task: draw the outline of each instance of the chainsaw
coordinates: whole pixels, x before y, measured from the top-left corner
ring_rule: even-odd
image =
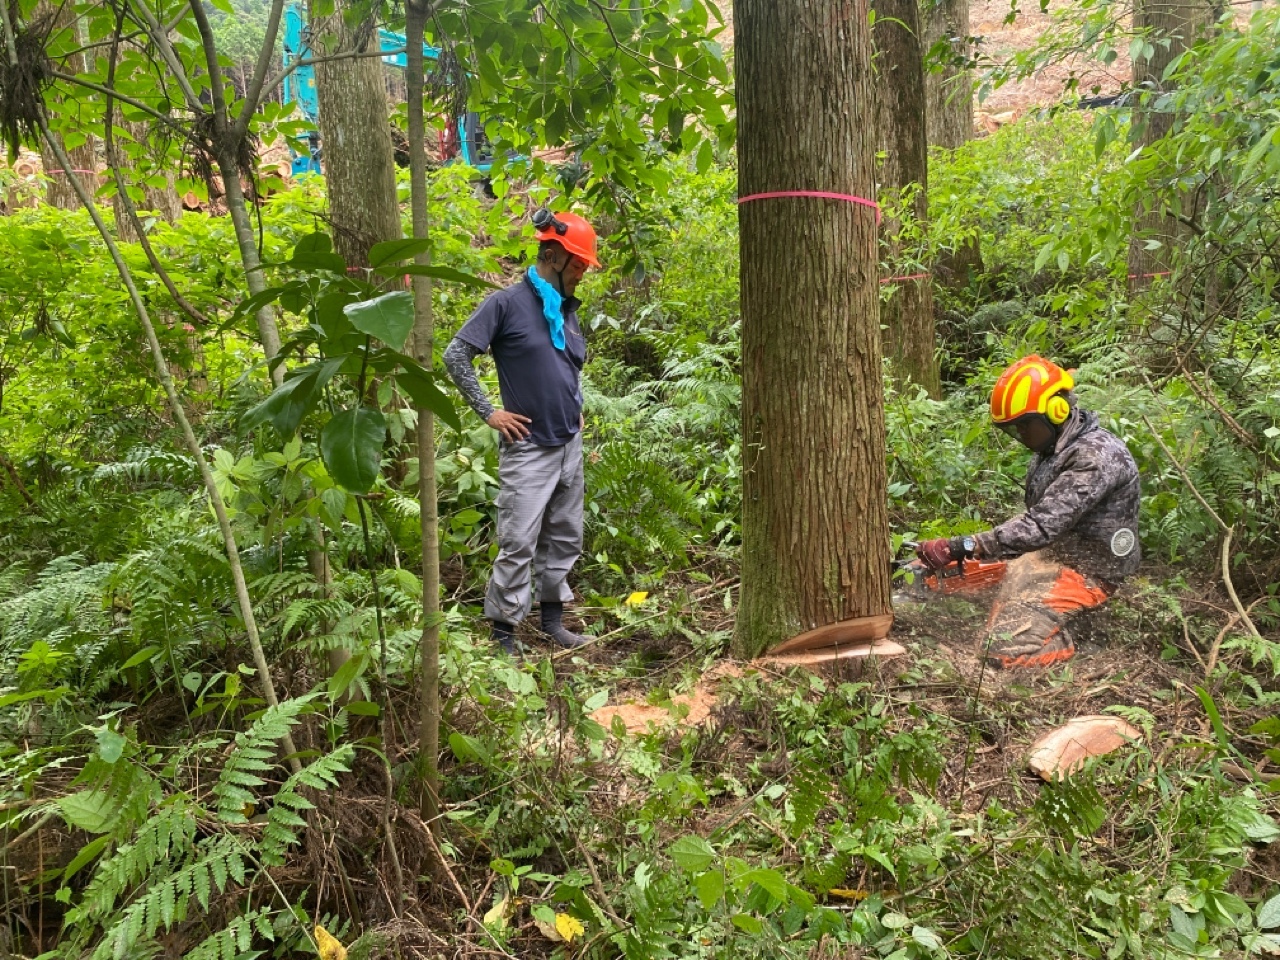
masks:
[[[979,593],[997,586],[1003,579],[1008,565],[1003,561],[984,561],[976,559],[967,559],[952,562],[940,570],[932,570],[917,557],[906,559],[894,559],[893,564],[896,570],[905,571],[908,584],[903,593],[920,597],[927,596],[932,592],[946,595]],[[915,541],[902,541],[902,547],[914,551],[918,545]]]

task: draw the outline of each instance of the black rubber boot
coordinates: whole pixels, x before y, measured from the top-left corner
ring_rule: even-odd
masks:
[[[524,653],[522,647],[515,638],[515,627],[511,624],[495,620],[491,621],[492,627],[492,638],[503,653],[513,656]]]
[[[541,612],[541,630],[546,634],[560,647],[570,649],[580,647],[589,642],[589,638],[573,633],[563,626],[562,620],[564,606],[562,602],[550,602],[544,601],[540,604]]]

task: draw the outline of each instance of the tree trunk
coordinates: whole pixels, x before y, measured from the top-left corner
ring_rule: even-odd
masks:
[[[132,174],[131,180],[161,176],[165,179],[165,187],[142,185],[142,199],[135,204],[139,218],[145,220],[148,214],[170,223],[176,222],[182,215],[181,200],[176,191],[173,169],[166,169],[163,155],[156,156],[150,148],[151,124],[146,122],[121,120],[117,129],[114,157],[108,158],[109,164]],[[113,197],[113,208],[118,239],[134,243],[138,239],[134,227],[122,200],[118,193]],[[119,128],[123,128],[144,155],[137,161],[132,161],[119,144]]]
[[[788,197],[748,201],[739,207],[743,370],[743,536],[741,594],[734,647],[739,655],[753,655],[799,633],[854,617],[883,614],[889,610],[889,547],[876,216],[867,205],[814,197]],[[865,10],[850,2],[834,5],[825,0],[735,0],[740,195],[789,190],[829,191],[874,200],[875,129],[871,43]]]
[[[1150,148],[1170,132],[1174,121],[1173,114],[1148,109],[1158,94],[1168,88],[1164,73],[1168,66],[1209,29],[1214,17],[1214,4],[1205,0],[1137,0],[1134,15],[1134,32],[1146,30],[1153,52],[1151,58],[1139,57],[1133,59],[1133,87],[1142,93],[1134,111],[1134,120],[1138,141],[1143,149]],[[1139,290],[1149,286],[1153,278],[1170,270],[1172,251],[1182,245],[1187,237],[1187,228],[1169,212],[1157,185],[1152,185],[1153,208],[1148,201],[1140,201],[1135,214],[1128,255],[1130,289]],[[1160,241],[1160,248],[1147,249],[1146,243],[1153,239]]]
[[[86,54],[75,52],[82,44],[75,3],[56,5],[48,0],[41,0],[32,19],[53,18],[47,48],[51,58],[62,71],[74,74],[86,74],[88,67]],[[41,141],[40,148],[43,171],[50,181],[47,187],[45,199],[48,204],[57,208],[71,210],[78,209],[81,205],[60,162],[49,144]],[[60,133],[52,128],[55,122],[51,116],[51,133],[63,147],[86,190],[91,193],[97,190],[101,182],[97,172],[96,139],[90,135],[83,144],[67,148]],[[59,97],[50,93],[51,114],[57,115]]]
[[[376,243],[400,238],[400,219],[381,59],[375,58],[353,58],[315,65],[323,163],[335,251],[344,257],[349,268],[369,265],[369,249]],[[366,34],[375,45],[379,40],[371,22],[351,31],[343,19],[345,4],[338,3],[330,17],[310,20],[313,57],[367,48]],[[335,671],[351,657],[346,649],[330,650],[330,667]],[[322,590],[328,592],[330,580],[327,558],[321,568],[314,556],[311,567],[323,570]]]
[[[918,0],[875,0],[874,40],[877,47],[879,135],[884,156],[879,182],[886,194],[911,197],[910,215],[922,232],[927,226],[927,165],[928,155],[926,100]],[[885,353],[889,356],[897,380],[922,385],[934,398],[940,397],[940,376],[937,358],[931,279],[926,270],[896,268],[902,261],[901,220],[886,217],[882,226],[887,261],[900,276],[887,282],[889,299],[881,303]]]
[[[928,144],[954,149],[973,138],[973,100],[972,81],[968,71],[955,65],[936,70],[931,68],[926,71]],[[951,56],[965,56],[968,52],[967,38],[970,32],[969,0],[922,0],[921,18],[925,27],[924,51],[927,56],[932,48],[942,40],[950,40]]]
[[[386,90],[381,59],[367,56],[316,64],[315,68],[324,171],[335,250],[345,258],[349,267],[367,266],[369,247],[378,242],[401,237],[393,151],[390,137]],[[352,29],[341,16],[349,4],[338,2],[331,16],[315,18],[315,3],[311,3],[311,48],[315,57],[365,50],[379,41],[372,23]]]
[[[422,613],[419,750],[422,784],[419,809],[428,827],[435,831],[439,808],[439,778],[438,767],[440,711],[439,676],[440,579],[437,486],[435,467],[434,413],[419,406],[416,438],[419,458],[418,486],[421,523],[423,601]],[[407,89],[412,229],[414,238],[426,238],[429,230],[427,199],[424,97],[423,37],[428,8],[425,0],[408,0],[406,5]],[[431,278],[414,276],[415,319],[414,341],[415,359],[428,368],[434,366],[434,323]],[[418,264],[429,265],[430,257],[425,251],[415,259]]]

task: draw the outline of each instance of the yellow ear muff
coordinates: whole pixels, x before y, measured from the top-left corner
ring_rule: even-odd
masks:
[[[1062,425],[1070,415],[1070,406],[1067,400],[1059,395],[1055,395],[1048,400],[1046,410],[1046,414],[1051,423],[1055,425]]]

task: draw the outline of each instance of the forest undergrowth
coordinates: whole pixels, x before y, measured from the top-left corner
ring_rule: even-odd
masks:
[[[127,245],[231,515],[280,704],[267,706],[198,471],[159,400],[134,319],[86,215],[37,207],[0,219],[0,437],[0,952],[41,957],[285,957],[318,952],[317,925],[357,957],[517,956],[666,957],[1211,957],[1280,952],[1280,840],[1274,786],[1280,761],[1280,404],[1275,307],[1280,214],[1271,184],[1280,162],[1256,118],[1276,119],[1278,15],[1267,14],[1188,57],[1172,110],[1182,119],[1168,146],[1134,158],[1123,110],[1095,117],[1071,110],[1025,120],[930,162],[930,229],[903,228],[908,261],[884,273],[936,264],[943,400],[885,378],[893,543],[980,530],[1018,510],[1024,457],[986,423],[986,391],[1009,359],[1035,350],[1078,369],[1079,399],[1127,442],[1143,473],[1143,569],[1082,635],[1076,659],[1043,673],[991,674],[978,666],[983,604],[951,597],[898,605],[895,633],[908,655],[821,675],[749,664],[721,675],[707,723],[683,724],[684,695],[726,659],[736,606],[740,479],[736,176],[731,164],[696,173],[681,163],[603,259],[642,267],[594,273],[585,285],[588,531],[573,616],[597,641],[580,652],[554,652],[528,630],[533,655],[520,662],[493,655],[480,610],[492,543],[498,455],[493,432],[469,415],[437,436],[443,590],[441,815],[431,824],[420,813],[416,741],[421,595],[413,408],[390,379],[375,385],[389,437],[373,493],[357,499],[328,477],[313,416],[284,437],[262,411],[267,373],[245,325],[227,220],[191,214],[151,235],[187,298],[215,322],[201,328],[177,312],[136,246]],[[432,173],[433,262],[500,283],[514,274],[529,238],[522,193],[485,199],[459,167]],[[332,289],[320,186],[308,180],[262,205],[263,256],[280,287]],[[1029,744],[1054,725],[1083,714],[1117,714],[1143,733],[1141,741],[1048,784],[1026,770]],[[1155,189],[1195,193],[1195,225],[1167,276],[1134,286],[1125,259],[1135,208]],[[626,698],[668,709],[671,721],[634,734],[591,715]],[[473,286],[436,285],[440,328],[456,330],[484,294]],[[327,585],[307,565],[318,529],[334,573]],[[307,298],[279,297],[294,332],[309,329]],[[335,403],[356,393],[338,378]],[[352,654],[331,672],[330,651]]]

